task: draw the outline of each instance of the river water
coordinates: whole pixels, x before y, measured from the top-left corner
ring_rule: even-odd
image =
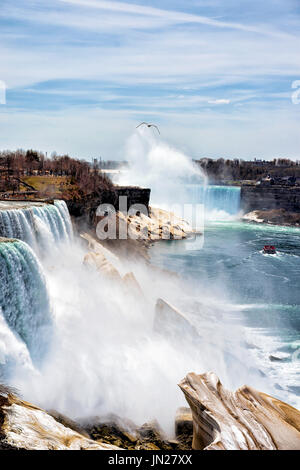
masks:
[[[206,220],[203,235],[198,235],[196,239],[191,241],[169,241],[164,244],[154,244],[150,250],[152,262],[158,266],[174,271],[194,286],[194,290],[200,297],[204,296],[213,306],[216,301],[226,317],[230,317],[231,325],[238,325],[241,339],[246,345],[251,365],[271,380],[274,390],[273,394],[299,408],[300,401],[300,230],[295,228],[245,223],[227,216],[227,220]],[[266,255],[262,253],[263,245],[274,244],[277,249],[277,255]],[[219,187],[216,191],[220,204],[217,209],[227,210],[223,200],[218,197],[228,193],[228,188],[223,190]],[[236,207],[236,193],[226,199]],[[227,328],[227,337],[231,337],[231,328]]]

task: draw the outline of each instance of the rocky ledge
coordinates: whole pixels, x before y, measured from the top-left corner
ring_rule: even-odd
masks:
[[[96,217],[96,225],[106,227],[113,227],[116,231],[116,238],[119,240],[126,238],[133,240],[151,242],[161,240],[179,240],[187,238],[192,235],[194,231],[188,222],[177,216],[173,213],[165,210],[151,207],[147,215],[140,211],[135,214],[125,213],[119,211],[110,213],[104,217]]]
[[[17,450],[21,449],[28,450],[117,450],[118,447],[106,443],[96,442],[88,438],[83,434],[66,426],[45,411],[33,405],[18,398],[14,392],[6,387],[0,385],[0,450]]]
[[[242,219],[247,222],[264,223],[277,225],[294,226],[300,226],[300,212],[290,212],[283,209],[274,209],[272,210],[256,210],[248,213],[244,215]]]

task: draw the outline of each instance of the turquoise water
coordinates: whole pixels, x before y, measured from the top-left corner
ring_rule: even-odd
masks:
[[[53,204],[34,205],[30,206],[27,202],[24,207],[9,209],[9,201],[6,202],[6,210],[0,210],[0,237],[15,238],[24,241],[37,250],[37,245],[41,245],[44,248],[50,248],[52,243],[69,240],[72,238],[72,228],[70,216],[65,201],[56,200]],[[12,207],[15,207],[16,203],[12,202]]]
[[[36,256],[30,247],[25,243],[18,240],[0,243],[0,323],[5,322],[11,330],[12,334],[23,340],[31,354],[32,358],[38,361],[41,359],[42,354],[45,350],[44,343],[47,343],[51,333],[51,309],[45,280],[42,268]],[[2,336],[0,346],[8,352],[16,357],[15,351],[10,351],[9,342],[7,347],[4,347],[8,337]],[[0,378],[3,371],[1,366],[5,365],[6,361],[0,347]]]
[[[242,334],[253,360],[253,366],[272,379],[280,398],[288,400],[291,404],[299,406],[300,386],[300,230],[295,228],[279,227],[252,224],[235,221],[220,221],[206,224],[204,234],[193,241],[173,241],[153,245],[150,250],[152,262],[159,266],[175,271],[184,279],[193,285],[194,291],[211,299],[211,303],[217,302],[224,306],[224,315],[228,315],[234,323],[240,325]],[[264,255],[261,250],[265,244],[274,244],[277,248],[277,255]],[[276,361],[269,356],[274,356],[281,360]]]
[[[5,201],[1,203],[3,211],[0,207],[0,237],[9,238],[9,242],[0,242],[0,380],[7,375],[18,365],[26,365],[30,367],[31,359],[36,363],[41,363],[47,351],[52,334],[52,326],[53,318],[45,275],[38,258],[39,253],[43,258],[48,252],[54,253],[57,242],[71,241],[73,232],[70,216],[65,201],[55,201],[53,205],[49,204],[39,205]]]
[[[210,185],[204,186],[197,184],[190,184],[185,186],[186,194],[186,201],[195,204],[199,203],[204,204],[206,214],[207,213],[223,211],[230,215],[234,215],[237,214],[240,208],[240,198],[241,188],[239,187],[230,186]]]

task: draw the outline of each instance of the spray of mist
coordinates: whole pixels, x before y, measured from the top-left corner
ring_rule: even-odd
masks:
[[[210,293],[198,289],[196,296],[192,287],[180,280],[140,263],[123,267],[132,270],[143,291],[143,296],[138,296],[136,292],[125,290],[116,282],[108,280],[92,269],[87,269],[82,262],[86,249],[74,242],[60,247],[60,256],[44,258],[44,267],[54,315],[54,337],[46,359],[41,367],[22,371],[18,368],[11,381],[27,399],[48,409],[56,409],[73,418],[89,418],[114,413],[124,418],[129,418],[139,425],[155,418],[168,434],[172,435],[176,410],[180,406],[185,406],[185,401],[176,384],[190,371],[202,372],[213,369],[230,388],[241,384],[246,377],[245,363],[250,362],[239,340],[239,332],[224,319],[222,303],[215,300]],[[197,328],[198,336],[191,341],[188,330],[182,329],[179,337],[170,339],[167,329],[158,332],[154,325],[155,305],[157,298],[162,298],[181,309]],[[227,327],[231,332],[230,340],[227,336]]]
[[[193,163],[192,159],[187,156],[183,153],[172,147],[157,135],[154,130],[145,127],[139,129],[128,139],[126,147],[126,158],[129,162],[130,166],[129,171],[119,177],[118,183],[126,185],[137,185],[151,188],[151,204],[165,207],[177,203],[182,203],[187,202],[186,193],[184,186],[184,182],[194,179],[203,184],[206,184],[206,179],[200,168]]]
[[[216,296],[216,287],[202,286],[158,270],[141,261],[133,263],[129,260],[117,260],[115,267],[123,273],[133,272],[143,292],[127,289],[119,283],[106,278],[83,264],[83,259],[88,250],[87,246],[71,238],[66,242],[57,244],[43,256],[42,261],[52,312],[52,341],[42,365],[38,368],[29,361],[30,355],[17,336],[7,333],[10,346],[16,350],[9,355],[28,362],[27,368],[17,367],[10,378],[10,383],[20,390],[25,398],[47,409],[55,409],[74,418],[87,418],[114,413],[124,418],[129,418],[139,424],[155,418],[170,436],[173,432],[176,409],[185,404],[184,398],[176,384],[190,371],[202,373],[211,369],[218,374],[225,385],[234,388],[249,380],[251,361],[245,348],[240,341],[240,331],[226,318],[226,308],[230,310],[230,302],[226,303],[226,294]],[[170,203],[178,202],[177,196],[184,193],[181,183],[183,177],[197,175],[203,177],[186,156],[142,130],[129,139],[128,150],[131,156],[132,170],[121,183],[151,186],[153,199],[159,204],[166,200]],[[170,338],[166,328],[155,326],[155,303],[160,298],[181,309],[197,330],[197,335],[192,339],[189,332],[182,328],[179,337]],[[264,380],[254,371],[250,383],[259,386]]]
[[[115,182],[122,185],[136,185],[151,188],[151,205],[174,212],[180,217],[185,218],[194,228],[202,230],[204,223],[204,219],[208,221],[223,220],[234,220],[240,217],[239,208],[240,193],[238,188],[209,186],[207,177],[199,165],[195,164],[191,158],[173,147],[163,140],[153,128],[141,127],[130,136],[126,144],[125,155],[129,165],[129,169],[118,176]]]

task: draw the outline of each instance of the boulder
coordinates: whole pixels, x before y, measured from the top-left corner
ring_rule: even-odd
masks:
[[[128,272],[130,273],[126,273],[123,277],[123,282],[124,286],[131,294],[135,294],[139,296],[140,298],[144,299],[144,295],[141,287],[136,278],[132,272]]]
[[[96,268],[99,273],[112,280],[121,281],[122,281],[122,279],[118,271],[105,257],[102,253],[96,252],[98,253],[92,252],[91,252],[84,256],[84,265]]]
[[[118,256],[110,250],[103,246],[103,243],[100,243],[95,237],[88,233],[85,232],[80,234],[80,237],[88,242],[88,246],[89,250],[98,253],[102,254],[106,259],[116,267],[122,264]]]
[[[150,210],[150,217],[154,223],[160,227],[165,227],[166,230],[169,229],[171,234],[175,237],[176,235],[180,238],[185,238],[195,232],[194,231],[190,224],[183,219],[177,216],[172,212],[157,208],[151,207]]]
[[[156,303],[155,311],[154,326],[154,330],[158,333],[162,334],[166,337],[172,340],[184,340],[188,343],[196,341],[200,339],[200,337],[197,330],[187,317],[181,312],[173,306],[167,302],[162,299],[158,299]]]
[[[218,378],[214,373],[210,372],[200,375],[190,372],[179,385],[192,409],[194,430],[193,435],[193,449],[199,450],[300,450],[300,412],[289,405],[266,394],[245,385],[234,392],[225,389]]]

